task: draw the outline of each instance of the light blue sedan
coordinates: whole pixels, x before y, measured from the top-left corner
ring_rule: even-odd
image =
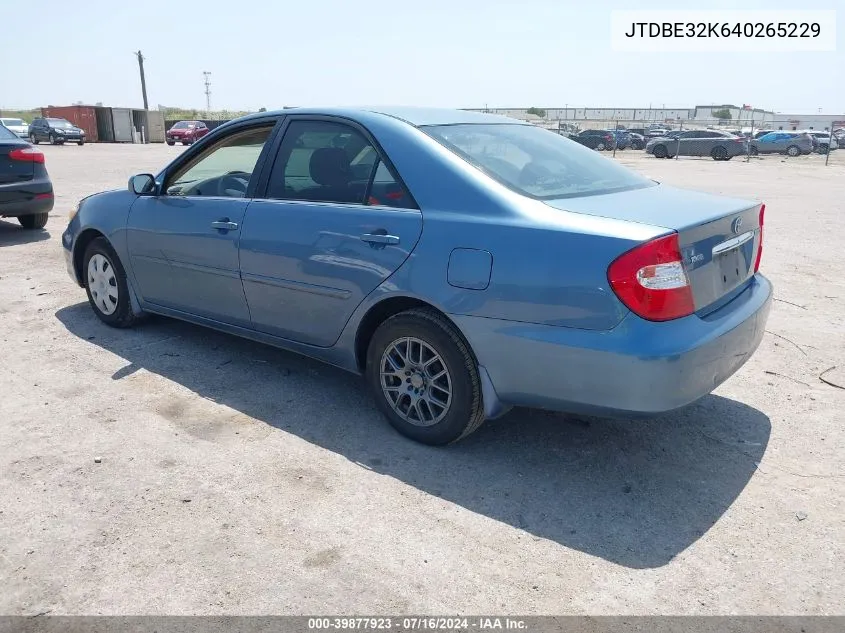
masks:
[[[398,431],[420,442],[438,445],[454,442],[515,405],[623,417],[650,416],[689,404],[713,390],[747,361],[762,339],[772,296],[771,284],[759,272],[765,207],[760,203],[676,189],[648,180],[555,133],[503,117],[459,111],[409,108],[295,109],[246,116],[215,129],[157,174],[132,176],[127,189],[97,194],[80,201],[62,238],[69,274],[86,291],[94,313],[106,324],[126,328],[147,312],[182,319],[294,351],[364,375],[382,412]]]

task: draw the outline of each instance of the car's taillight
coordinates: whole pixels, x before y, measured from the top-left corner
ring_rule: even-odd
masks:
[[[10,151],[8,155],[11,160],[26,162],[43,163],[45,162],[45,157],[43,153],[34,147],[26,147]]]
[[[690,315],[695,311],[691,287],[682,260],[677,232],[645,243],[625,253],[612,262],[608,269],[608,280],[617,297],[634,313],[645,319],[653,321],[665,321]]]
[[[762,204],[759,213],[759,228],[760,232],[758,249],[754,269],[754,273],[758,272],[761,261],[762,254],[763,250],[763,228],[764,222],[765,204]]]

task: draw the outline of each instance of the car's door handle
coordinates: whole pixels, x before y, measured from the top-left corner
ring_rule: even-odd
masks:
[[[400,238],[397,236],[386,234],[364,234],[360,236],[360,239],[371,244],[388,245],[396,245],[400,243]]]
[[[225,220],[215,221],[211,223],[212,228],[222,230],[237,230],[239,225],[237,223]]]

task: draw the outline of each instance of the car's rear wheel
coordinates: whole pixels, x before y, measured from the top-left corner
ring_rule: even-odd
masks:
[[[166,142],[168,146],[173,146],[175,145],[175,141],[167,140]]]
[[[606,145],[602,142],[599,142],[596,146],[595,150],[596,149],[598,151],[603,151],[606,149]]]
[[[372,337],[368,350],[366,375],[379,407],[394,428],[407,437],[429,445],[445,445],[463,438],[478,428],[485,420],[477,362],[468,345],[454,325],[439,313],[429,309],[414,309],[395,315],[381,324]]]
[[[656,145],[653,149],[653,155],[657,158],[666,158],[668,154],[667,148],[663,145]]]
[[[22,227],[29,230],[41,229],[45,227],[50,213],[47,212],[42,213],[19,216],[18,220]]]
[[[77,144],[80,146],[83,146],[85,143],[85,141],[83,140],[79,140]]]
[[[798,156],[802,153],[799,147],[795,145],[792,145],[787,148],[786,152],[789,156],[794,157]]]
[[[92,240],[86,249],[83,260],[83,271],[88,299],[96,315],[105,323],[114,327],[130,327],[138,318],[133,312],[125,272],[116,253],[107,240],[103,237]]]
[[[818,153],[823,155],[828,153],[829,149],[828,145],[824,144],[819,146]]]
[[[37,145],[40,142],[37,137],[34,133],[31,133],[29,137],[30,141],[33,145]]]
[[[711,157],[715,160],[719,161],[726,160],[728,156],[727,149],[722,146],[717,146],[712,149],[711,153]]]

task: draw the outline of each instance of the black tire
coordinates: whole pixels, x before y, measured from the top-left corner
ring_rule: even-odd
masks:
[[[49,215],[48,211],[43,213],[33,214],[20,216],[17,218],[19,222],[24,229],[30,230],[43,229],[46,225]]]
[[[749,150],[750,155],[755,156],[759,155],[759,151],[757,147],[755,146],[751,146]]]
[[[182,141],[182,145],[184,146],[188,146],[190,144],[186,141]]]
[[[821,144],[818,149],[818,153],[822,155],[827,154],[829,150],[828,145],[824,144]]]
[[[175,145],[175,141],[172,141],[168,140],[166,142],[168,146],[173,146]]]
[[[455,326],[438,312],[430,309],[413,309],[393,316],[381,324],[374,334],[368,348],[366,377],[379,408],[397,431],[409,438],[428,445],[441,446],[457,441],[475,431],[485,420],[477,362],[469,346]],[[428,426],[415,425],[396,412],[381,386],[381,364],[388,348],[406,336],[421,340],[439,355],[448,374],[451,399],[442,419]],[[403,393],[397,397],[397,403],[401,402]],[[409,384],[413,377],[405,379]],[[421,393],[425,393],[425,384]],[[408,384],[409,391],[413,388]]]
[[[711,151],[711,156],[713,160],[722,161],[726,160],[728,156],[727,149],[722,146],[716,146]]]
[[[795,145],[792,145],[786,148],[786,154],[792,157],[796,157],[798,156],[802,153],[799,147]]]
[[[605,144],[601,142],[600,142],[597,144],[595,149],[598,151],[604,151],[606,148]]]
[[[37,137],[34,133],[31,133],[29,137],[32,144],[35,145],[39,144],[40,142]]]
[[[56,145],[57,143],[56,139],[54,135],[55,134],[50,133],[49,137],[49,141],[51,145]]]
[[[661,144],[662,145],[656,145],[653,149],[653,155],[657,158],[667,158],[668,152],[666,146]]]
[[[132,309],[127,280],[125,271],[116,253],[106,238],[100,237],[91,241],[87,247],[83,259],[83,266],[82,273],[89,302],[93,310],[100,320],[110,326],[120,328],[130,327],[138,320],[139,316],[135,314]],[[102,255],[113,269],[118,293],[118,299],[115,311],[109,314],[100,309],[92,293],[89,282],[88,268],[90,260],[96,255]]]
[[[85,142],[84,140],[81,140],[76,143],[80,146],[84,146]]]

